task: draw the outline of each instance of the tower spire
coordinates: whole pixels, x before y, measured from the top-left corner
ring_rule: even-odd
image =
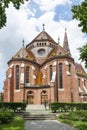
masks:
[[[69,47],[67,34],[67,29],[65,27],[65,33],[64,37],[63,48],[69,53],[70,57],[71,55]]]

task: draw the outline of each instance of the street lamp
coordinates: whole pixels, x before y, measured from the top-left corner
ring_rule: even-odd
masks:
[[[3,91],[1,89],[0,94],[0,99],[1,105],[3,108]]]

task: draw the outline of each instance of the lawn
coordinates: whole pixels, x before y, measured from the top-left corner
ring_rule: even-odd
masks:
[[[10,123],[6,124],[0,124],[0,130],[24,130],[24,122],[23,118],[22,118],[18,116],[14,117],[14,118]]]
[[[63,122],[72,126],[75,128],[77,128],[79,130],[87,130],[87,111],[74,111],[76,112],[71,112],[63,114],[60,114],[58,118],[59,121]]]

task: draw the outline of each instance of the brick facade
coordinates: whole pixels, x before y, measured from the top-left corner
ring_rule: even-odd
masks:
[[[87,80],[86,73],[80,64],[76,64],[70,53],[69,45],[68,44],[67,33],[65,32],[63,47],[62,47],[58,44],[50,37],[48,33],[43,30],[40,34],[38,34],[36,38],[31,41],[26,47],[21,48],[17,54],[8,62],[8,68],[6,74],[6,79],[4,82],[4,102],[26,102],[30,104],[41,104],[45,102],[45,101],[49,103],[57,101],[58,102],[87,102]],[[19,69],[18,73],[16,69],[17,65]],[[28,66],[29,70],[25,70]],[[17,86],[17,81],[18,83],[18,88],[16,88]],[[61,68],[58,67],[60,66]],[[51,69],[49,68],[52,67]],[[18,80],[17,78],[18,75]]]

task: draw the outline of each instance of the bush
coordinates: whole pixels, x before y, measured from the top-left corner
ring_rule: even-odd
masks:
[[[12,110],[3,108],[4,109],[0,109],[0,124],[4,124],[7,123],[12,120],[14,116],[14,112]]]
[[[26,105],[26,103],[13,102],[12,103],[10,102],[3,102],[3,108],[6,108],[11,109],[15,112],[16,111],[25,111]],[[2,108],[2,103],[0,103],[0,108]]]
[[[61,119],[64,119],[76,121],[87,121],[87,111],[73,111],[75,112],[70,112],[67,114],[62,114],[58,117]]]
[[[66,112],[78,110],[87,110],[87,103],[62,103],[56,102],[58,103],[54,102],[56,103],[51,103],[50,105],[52,112]]]

